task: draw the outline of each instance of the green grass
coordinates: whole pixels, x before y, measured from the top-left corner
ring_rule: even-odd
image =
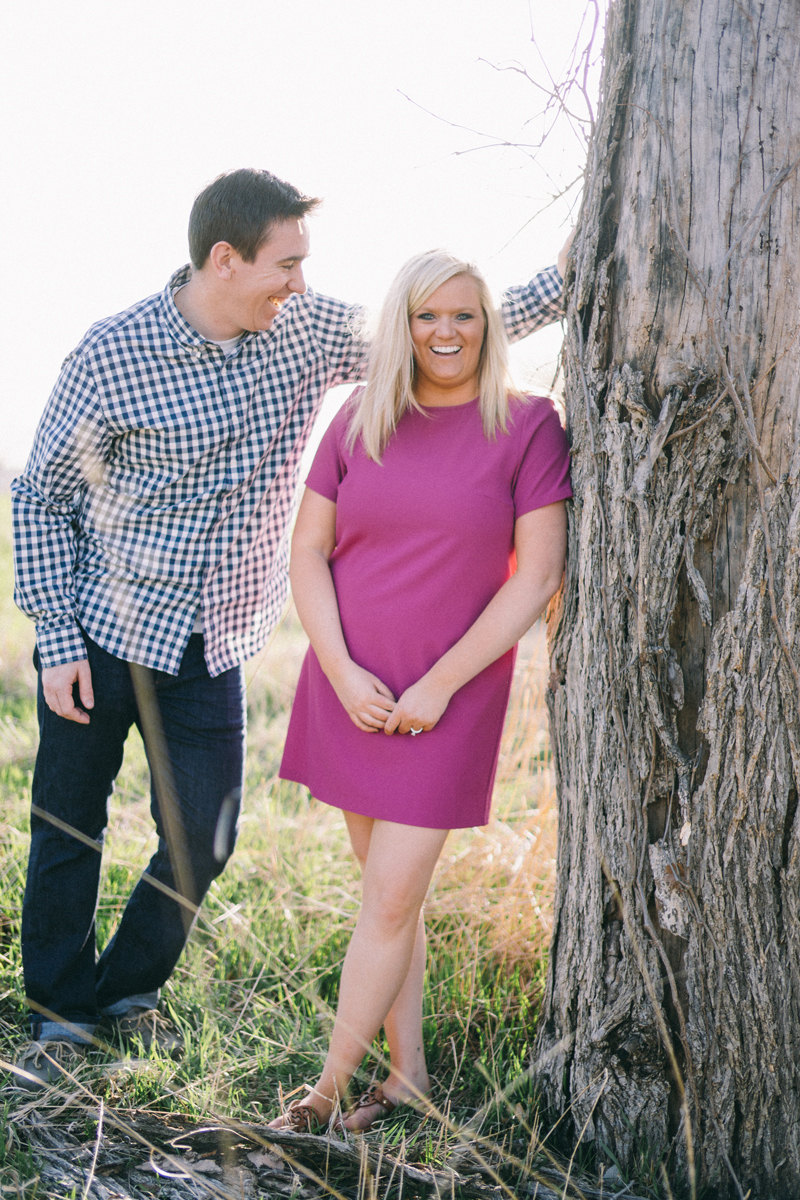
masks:
[[[96,1069],[81,1075],[91,1093],[112,1108],[177,1112],[203,1121],[215,1114],[261,1124],[277,1113],[279,1089],[288,1094],[319,1074],[335,1009],[341,964],[358,909],[359,884],[340,813],[312,801],[303,789],[277,780],[277,770],[294,687],[307,641],[291,609],[268,649],[248,667],[249,745],[244,809],[237,852],[211,889],[185,954],[164,991],[164,1003],[186,1034],[186,1055],[179,1064],[153,1058],[144,1069],[105,1076]],[[487,829],[452,834],[438,869],[427,908],[430,948],[425,1027],[434,1103],[447,1122],[402,1110],[374,1136],[392,1148],[404,1143],[405,1159],[441,1166],[459,1147],[458,1129],[477,1119],[480,1134],[504,1149],[496,1158],[510,1187],[517,1188],[538,1154],[536,1098],[525,1080],[507,1102],[500,1093],[525,1072],[543,986],[555,865],[555,809],[541,687],[545,658],[541,628],[527,638],[520,657],[495,794],[495,817]],[[36,738],[32,628],[12,604],[8,497],[0,499],[0,839],[0,1057],[9,1060],[25,1037],[23,991],[18,936],[26,854],[27,809]],[[112,934],[124,905],[156,842],[149,813],[149,780],[142,744],[134,731],[112,801],[97,924],[100,948]],[[35,1165],[11,1123],[0,1149],[0,1187],[35,1176]],[[363,1064],[362,1081],[381,1074],[382,1046]],[[24,1195],[40,1195],[33,1182]]]

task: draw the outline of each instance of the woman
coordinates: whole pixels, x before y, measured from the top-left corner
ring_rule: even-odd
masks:
[[[382,1025],[390,1048],[390,1072],[382,1084],[367,1091],[343,1119],[346,1128],[364,1130],[399,1104],[424,1094],[430,1088],[421,1036],[425,946],[422,904],[449,830],[486,823],[517,643],[561,584],[566,542],[565,499],[571,495],[566,440],[550,400],[522,398],[508,387],[504,330],[477,269],[440,250],[413,258],[399,273],[385,303],[373,349],[369,383],[332,422],[313,461],[292,544],[291,585],[298,613],[311,642],[298,685],[280,776],[304,783],[316,798],[343,809],[354,852],[363,871],[363,904],[343,967],[337,1016],[322,1076],[272,1125],[310,1130],[326,1124]]]

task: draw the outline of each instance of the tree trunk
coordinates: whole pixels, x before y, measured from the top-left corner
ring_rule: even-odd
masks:
[[[800,865],[798,846],[800,596],[800,453],[797,449],[800,352],[796,241],[800,222],[800,33],[797,5],[773,0],[615,0],[609,13],[601,100],[568,290],[566,389],[575,494],[565,588],[551,618],[551,716],[560,819],[555,923],[546,994],[535,1053],[535,1069],[549,1108],[570,1116],[572,1132],[630,1169],[645,1155],[662,1164],[682,1191],[708,1185],[715,1196],[797,1197],[800,1193]]]

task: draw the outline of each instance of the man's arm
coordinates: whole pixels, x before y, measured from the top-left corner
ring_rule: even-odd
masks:
[[[323,295],[314,294],[314,318],[317,337],[325,355],[331,375],[326,387],[330,388],[341,384],[362,382],[366,380],[369,355],[369,340],[366,328],[366,314],[364,309]]]
[[[317,334],[332,373],[327,388],[346,383],[358,383],[366,380],[369,356],[369,342],[364,329],[365,318],[362,310],[318,294],[315,298]],[[552,266],[536,275],[529,283],[512,287],[504,291],[502,299],[502,314],[509,341],[516,341],[545,326],[562,318],[563,278],[557,266]]]
[[[91,681],[83,638],[76,617],[74,570],[77,548],[77,525],[82,493],[88,480],[101,474],[107,448],[94,385],[80,355],[72,355],[66,362],[43,415],[25,471],[12,485],[14,520],[15,602],[36,623],[37,643],[47,703],[58,714],[85,723],[89,718],[72,703],[72,684],[78,682],[83,707],[92,707]]]
[[[510,287],[502,294],[502,314],[507,336],[510,342],[518,341],[539,329],[561,319],[563,315],[562,297],[563,293],[563,278],[555,265],[537,274],[529,283]]]
[[[563,318],[563,284],[567,257],[575,232],[573,228],[559,254],[557,265],[550,267],[536,275],[529,283],[512,287],[505,291],[502,298],[502,313],[508,339],[512,342],[520,340],[540,328]]]
[[[367,376],[369,349],[365,312],[362,308],[317,294],[314,299],[317,335],[333,374],[327,386],[332,387],[338,384],[363,382]],[[509,341],[517,341],[538,329],[561,319],[563,315],[563,281],[567,255],[574,236],[573,228],[558,256],[558,263],[535,276],[529,283],[510,288],[502,296],[502,314]]]

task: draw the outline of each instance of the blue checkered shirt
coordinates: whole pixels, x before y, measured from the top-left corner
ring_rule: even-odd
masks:
[[[310,291],[289,300],[268,331],[246,334],[230,357],[194,330],[177,310],[172,291],[190,278],[187,266],[174,274],[163,292],[93,326],[66,361],[40,423],[26,470],[14,483],[16,602],[36,623],[40,661],[45,668],[87,657],[80,626],[111,655],[175,674],[200,610],[208,669],[213,676],[244,661],[263,647],[283,608],[287,587],[288,534],[301,455],[325,392],[335,385],[364,380],[368,348],[359,333],[361,309]],[[555,266],[505,294],[503,310],[509,336],[513,341],[561,317],[562,280]]]

